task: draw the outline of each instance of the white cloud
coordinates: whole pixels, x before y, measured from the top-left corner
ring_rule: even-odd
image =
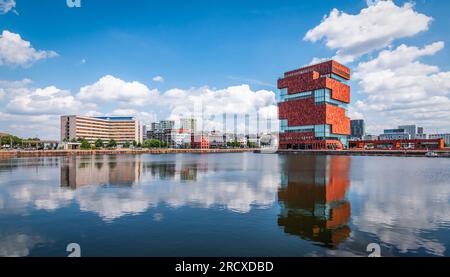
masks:
[[[201,118],[204,118],[204,130],[222,129],[222,113],[228,113],[228,131],[233,129],[232,117],[235,113],[239,115],[238,131],[243,132],[245,127],[244,122],[244,114],[250,114],[250,132],[256,130],[256,113],[260,115],[261,121],[269,118],[276,119],[277,111],[275,93],[267,90],[253,90],[247,85],[233,86],[222,89],[213,89],[206,87],[183,89],[174,88],[162,93],[143,84],[135,81],[131,82],[125,81],[110,75],[106,75],[93,84],[82,87],[77,94],[51,86],[43,88],[32,88],[32,80],[26,79],[19,81],[0,81],[0,97],[3,97],[3,108],[0,114],[0,128],[15,134],[27,137],[36,135],[46,138],[59,139],[59,116],[66,114],[79,114],[91,116],[109,115],[126,116],[134,116],[138,118],[146,125],[157,120],[168,118],[176,120],[182,117],[193,116],[198,119],[198,126],[203,123]],[[278,125],[275,121],[272,125],[274,131]],[[260,127],[268,126],[261,123]],[[260,128],[261,132],[266,128]]]
[[[379,126],[392,127],[399,124],[408,123],[423,125],[435,131],[437,126],[443,129],[450,130],[450,98],[450,72],[443,72],[436,66],[425,64],[419,61],[421,57],[434,55],[445,47],[443,42],[436,42],[421,48],[402,45],[392,50],[381,51],[377,57],[366,62],[361,62],[356,68],[353,76],[361,88],[361,93],[365,98],[356,102],[353,111],[365,114],[370,120],[372,124]]]
[[[110,102],[116,102],[122,105],[126,105],[143,106],[155,100],[153,98],[158,96],[158,90],[151,90],[145,85],[137,81],[127,82],[125,81],[110,75],[106,75],[98,80],[96,83],[82,87],[77,95],[78,100],[90,101],[99,103]]]
[[[410,37],[420,32],[428,30],[432,18],[414,11],[414,7],[412,3],[407,3],[402,6],[397,6],[393,1],[375,1],[368,7],[361,10],[359,14],[353,15],[334,9],[326,16],[320,24],[307,32],[303,40],[314,42],[324,39],[327,47],[337,51],[336,56],[333,58],[344,63],[353,61],[362,55],[370,53],[375,50],[381,49],[389,45],[396,39]]]
[[[202,119],[206,119],[204,123],[205,130],[222,129],[222,115],[226,112],[229,121],[227,129],[231,130],[233,124],[232,117],[236,113],[239,117],[239,131],[244,132],[243,116],[248,114],[252,119],[250,123],[254,129],[256,114],[259,113],[261,118],[277,118],[277,110],[275,94],[274,92],[266,90],[253,91],[248,84],[228,87],[224,89],[212,89],[207,87],[195,88],[189,90],[173,89],[168,91],[162,95],[161,99],[166,102],[172,112],[169,118],[175,120],[188,116],[195,116],[198,120],[198,126],[202,125]]]
[[[163,77],[158,75],[158,76],[153,77],[152,79],[154,82],[163,83],[165,82],[163,81],[165,81]]]
[[[156,122],[157,118],[155,113],[151,112],[141,111],[139,111],[135,109],[116,109],[109,113],[108,112],[108,116],[132,116],[138,119],[142,122],[147,123]]]
[[[16,4],[15,0],[0,0],[0,14],[5,14],[11,11],[14,11]]]
[[[56,52],[52,51],[37,50],[32,47],[30,42],[22,39],[20,35],[4,30],[0,36],[0,66],[4,65],[9,66],[16,66],[29,67],[34,63],[40,60],[55,57],[59,55]]]
[[[81,102],[75,99],[75,97],[71,95],[69,91],[61,90],[53,86],[52,86],[41,89],[40,87],[25,94],[14,95],[7,105],[7,111],[18,114],[29,114],[33,115],[46,114],[55,114],[57,115],[79,111],[82,106]]]

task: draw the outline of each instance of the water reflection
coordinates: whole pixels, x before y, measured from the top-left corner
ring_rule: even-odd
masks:
[[[450,159],[439,159],[380,157],[355,157],[288,155],[264,155],[242,154],[178,155],[135,155],[31,158],[0,160],[0,256],[64,255],[68,240],[83,243],[86,255],[103,255],[134,256],[158,255],[301,256],[367,256],[366,247],[369,243],[380,243],[383,256],[430,255],[448,256],[450,252]]]
[[[263,159],[254,159],[252,164],[236,155],[236,159],[219,160],[214,156],[195,156],[183,155],[176,158],[172,156],[159,156],[155,159],[148,159],[149,156],[121,156],[118,162],[116,156],[75,157],[62,159],[60,173],[60,185],[64,188],[78,189],[72,197],[79,203],[81,211],[94,211],[105,220],[110,221],[127,214],[137,214],[162,204],[175,208],[186,206],[207,208],[212,207],[221,207],[235,212],[248,213],[252,208],[274,206],[276,192],[279,182],[279,177],[277,160],[270,157]],[[261,174],[260,170],[261,166],[267,166],[267,171]],[[193,182],[192,186],[186,186],[184,182]],[[105,189],[104,185],[108,185],[109,189]],[[158,221],[163,218],[158,216]]]
[[[60,179],[61,187],[68,187],[72,189],[75,189],[79,187],[91,185],[128,185],[130,186],[134,183],[140,181],[142,170],[142,163],[140,159],[127,159],[121,162],[119,168],[117,165],[117,156],[85,156],[83,157],[69,157],[62,160],[60,168]]]
[[[299,236],[304,239],[308,239],[330,248],[334,248],[349,237],[351,231],[348,225],[351,212],[350,203],[345,197],[350,184],[349,176],[350,164],[350,156],[310,156],[290,155],[285,158],[281,186],[278,192],[278,197],[281,210],[278,220],[278,224],[287,233]]]

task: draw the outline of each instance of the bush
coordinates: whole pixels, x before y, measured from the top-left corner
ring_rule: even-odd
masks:
[[[130,148],[131,145],[130,142],[127,141],[123,144],[123,148]]]

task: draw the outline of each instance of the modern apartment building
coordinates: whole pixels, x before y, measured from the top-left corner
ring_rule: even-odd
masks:
[[[364,137],[365,133],[365,124],[364,120],[360,119],[358,120],[351,120],[350,123],[351,134],[351,138],[356,138],[361,139]]]
[[[416,125],[401,125],[403,126],[398,126],[398,129],[403,129],[406,133],[410,134],[412,138],[414,138],[417,132],[417,128]]]
[[[90,143],[94,143],[97,139],[101,139],[105,143],[112,139],[113,139],[119,144],[123,144],[126,142],[131,142],[135,141],[142,144],[144,128],[140,121],[132,117],[92,117],[72,115],[61,116],[61,141],[69,141],[73,139],[83,138],[88,140]]]
[[[350,134],[350,119],[346,116],[347,106],[350,102],[350,88],[346,83],[350,78],[350,69],[334,61],[328,61],[322,63],[287,72],[278,80],[279,96],[278,102],[280,125],[279,148],[284,149],[341,149],[348,145],[348,138]]]

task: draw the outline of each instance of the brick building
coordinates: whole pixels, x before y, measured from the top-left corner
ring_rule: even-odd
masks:
[[[278,102],[280,125],[280,149],[341,149],[347,146],[350,133],[350,119],[346,116],[347,106],[350,102],[350,88],[346,83],[350,78],[350,69],[334,61],[329,61],[287,72],[278,81],[279,94]]]

